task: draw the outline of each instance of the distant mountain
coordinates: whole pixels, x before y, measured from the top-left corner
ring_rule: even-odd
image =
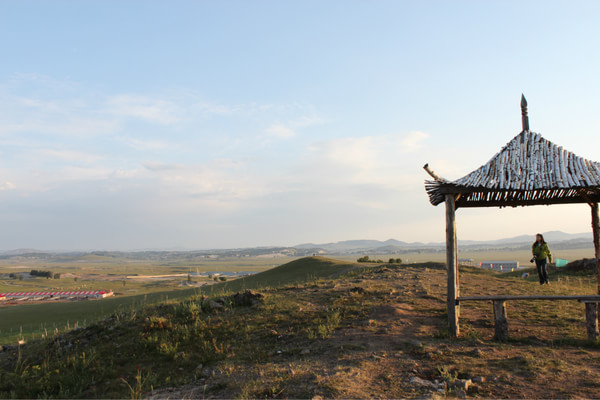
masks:
[[[310,243],[293,246],[293,248],[300,249],[311,249],[333,254],[356,253],[364,252],[387,253],[404,252],[412,250],[422,250],[429,249],[438,251],[445,249],[445,243],[441,242],[428,243],[414,242],[409,243],[391,239],[384,241],[372,240],[350,240],[333,243],[318,244]],[[513,249],[520,248],[528,248],[534,240],[533,235],[521,235],[513,237],[486,241],[458,240],[458,246],[463,249],[476,250],[509,248]],[[592,233],[587,233],[571,234],[559,231],[550,231],[542,233],[546,241],[556,248],[585,248],[592,245]]]
[[[139,251],[43,251],[33,249],[19,249],[0,252],[0,259],[27,257],[46,259],[52,259],[59,257],[66,260],[70,258],[77,259],[88,255],[124,259],[168,260],[183,257],[188,259],[201,258],[230,257],[248,257],[283,254],[294,257],[316,254],[328,254],[332,255],[369,253],[384,254],[400,253],[414,251],[430,251],[437,252],[445,250],[445,242],[405,242],[391,239],[385,241],[371,240],[350,240],[323,244],[305,243],[290,247],[261,247],[237,249],[225,249],[174,251],[157,250]],[[480,250],[527,249],[535,238],[531,235],[520,235],[513,237],[486,241],[458,240],[459,249],[476,251]],[[593,247],[592,233],[569,234],[561,231],[550,231],[542,233],[552,248],[559,249],[577,249]]]
[[[47,253],[47,252],[34,249],[16,249],[14,250],[4,251],[0,252],[0,255],[9,256],[16,256],[28,254],[42,254]]]

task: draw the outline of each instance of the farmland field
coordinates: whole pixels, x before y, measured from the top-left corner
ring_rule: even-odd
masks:
[[[44,303],[30,302],[19,304],[7,301],[0,305],[0,344],[15,343],[19,338],[32,339],[57,330],[61,331],[78,326],[83,326],[120,310],[128,310],[143,305],[150,305],[168,299],[183,298],[197,293],[201,286],[216,283],[208,274],[240,272],[260,272],[288,262],[294,259],[289,257],[232,257],[156,260],[143,260],[93,255],[73,257],[66,256],[44,257],[31,255],[26,257],[16,257],[0,260],[0,292],[58,291],[69,290],[112,290],[116,296],[101,300],[75,301]],[[41,277],[29,277],[30,270],[48,271],[62,276],[58,279],[48,279]],[[156,279],[162,275],[171,275],[163,279]]]
[[[502,251],[498,250],[486,251],[459,251],[458,255],[459,259],[473,259],[474,265],[478,265],[484,261],[519,261],[522,267],[534,266],[529,261],[531,258],[531,252],[527,250],[510,250]],[[443,250],[438,252],[413,252],[398,254],[379,254],[365,253],[365,255],[369,255],[371,259],[381,259],[386,261],[390,258],[401,258],[404,263],[418,263],[431,261],[436,262],[445,262],[447,256]],[[571,261],[584,258],[594,258],[594,251],[593,247],[585,249],[565,249],[557,250],[550,248],[554,258],[559,258],[566,259]],[[356,260],[360,255],[346,255],[342,256],[336,256],[336,258],[346,260]]]

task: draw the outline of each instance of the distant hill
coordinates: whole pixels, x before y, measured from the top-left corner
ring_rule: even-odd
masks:
[[[217,259],[221,257],[250,257],[283,255],[291,257],[300,257],[321,254],[336,255],[369,253],[388,254],[416,251],[426,252],[430,251],[434,252],[445,251],[445,242],[405,242],[393,239],[383,241],[375,240],[349,240],[322,244],[306,243],[288,247],[275,246],[265,247],[199,250],[189,251],[98,251],[85,252],[79,251],[58,251],[54,252],[31,249],[20,249],[0,252],[0,259],[34,258],[48,260],[60,259],[62,263],[89,256],[102,257],[109,259],[165,261],[185,260]],[[520,235],[513,237],[486,241],[458,240],[458,246],[463,250],[477,251],[482,250],[504,250],[527,249],[533,241],[532,235]],[[542,234],[554,249],[577,249],[593,247],[591,232],[585,233],[571,234],[559,231],[549,231]]]
[[[309,243],[292,246],[297,249],[312,249],[327,254],[356,254],[364,252],[386,253],[403,252],[414,250],[428,250],[438,251],[445,249],[445,243],[441,242],[424,243],[418,242],[406,242],[390,239],[385,241],[369,240],[350,240],[333,243],[317,244]],[[465,250],[520,249],[529,247],[533,241],[532,235],[520,235],[513,237],[486,241],[458,240],[458,246]],[[571,234],[559,231],[543,232],[545,240],[552,244],[553,249],[587,248],[593,246],[591,232],[585,233]]]
[[[34,249],[15,249],[13,250],[12,250],[0,252],[0,255],[9,256],[20,256],[30,254],[42,254],[46,252]]]
[[[259,289],[265,287],[274,287],[287,284],[310,281],[323,278],[333,278],[357,268],[364,267],[360,264],[342,261],[316,256],[318,257],[305,257],[262,272],[228,282],[212,285],[206,289],[208,292],[231,291],[237,291],[247,289]]]

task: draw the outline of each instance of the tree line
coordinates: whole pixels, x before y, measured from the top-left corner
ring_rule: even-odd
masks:
[[[44,277],[48,279],[60,279],[61,275],[60,273],[53,273],[52,271],[36,270],[31,270],[30,273],[31,276],[35,276]]]
[[[357,259],[357,262],[366,263],[385,263],[385,261],[381,259],[370,259],[369,256],[364,256]],[[390,264],[400,264],[402,263],[402,259],[400,258],[390,258],[387,263]]]

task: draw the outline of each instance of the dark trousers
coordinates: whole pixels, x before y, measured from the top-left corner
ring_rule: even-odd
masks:
[[[546,266],[547,259],[539,260],[536,259],[535,261],[539,277],[540,283],[541,284],[548,282],[548,276]]]

